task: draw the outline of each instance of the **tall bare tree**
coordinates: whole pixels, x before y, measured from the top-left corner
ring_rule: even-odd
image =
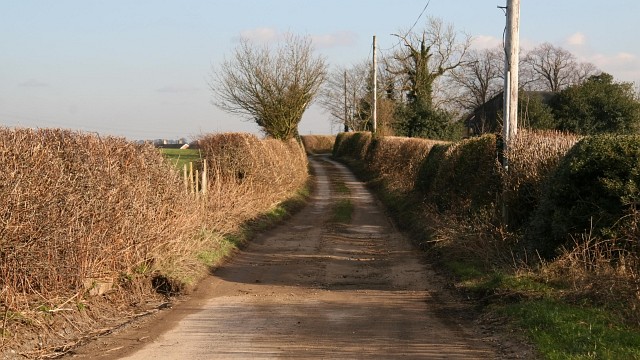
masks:
[[[224,61],[218,69],[213,69],[209,84],[214,98],[213,103],[221,109],[230,113],[243,115],[256,122],[269,137],[286,140],[298,135],[298,125],[305,111],[313,100],[326,76],[326,65],[323,58],[315,56],[310,38],[287,34],[284,39],[273,46],[269,44],[259,46],[246,39],[241,39],[231,58]]]
[[[451,72],[451,83],[460,90],[457,98],[457,102],[460,107],[465,110],[474,110],[485,103],[501,91],[503,87],[504,67],[504,50],[501,48],[478,50],[472,50],[467,53],[465,65],[458,68]]]
[[[343,126],[345,131],[352,130],[361,131],[366,129],[371,117],[370,110],[370,101],[372,89],[370,71],[371,65],[367,62],[362,62],[348,67],[340,66],[330,72],[319,94],[319,103],[332,117],[334,122]]]
[[[409,100],[415,97],[432,104],[434,99],[433,94],[435,81],[448,72],[459,67],[465,63],[465,55],[471,44],[470,36],[464,34],[464,39],[460,40],[452,24],[445,24],[441,19],[430,17],[424,30],[419,33],[410,32],[405,35],[396,35],[403,46],[386,59],[387,71],[399,78],[402,85],[402,89]]]
[[[593,75],[601,73],[592,63],[579,63],[573,54],[567,50],[553,45],[549,43],[543,43],[530,51],[523,57],[523,75],[531,90],[560,91],[572,85],[580,84]]]
[[[450,114],[444,111],[443,100],[447,98],[435,96],[439,81],[444,75],[461,66],[465,63],[465,55],[469,48],[471,39],[466,34],[461,41],[451,24],[444,24],[441,19],[430,17],[424,30],[418,33],[409,32],[404,35],[396,35],[401,46],[385,60],[386,70],[390,75],[395,76],[395,81],[390,82],[400,91],[402,106],[397,107],[398,115],[395,124],[399,133],[408,136],[419,136],[437,138],[443,138],[447,136]]]

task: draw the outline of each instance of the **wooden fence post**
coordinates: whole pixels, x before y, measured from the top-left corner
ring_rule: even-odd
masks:
[[[207,159],[203,160],[203,164],[202,181],[202,194],[206,196],[208,184],[207,173],[207,164],[206,160]]]
[[[188,177],[187,170],[187,166],[185,163],[183,166],[183,180],[185,191],[185,193],[189,194]]]

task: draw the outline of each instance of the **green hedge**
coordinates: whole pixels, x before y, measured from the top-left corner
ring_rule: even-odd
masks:
[[[337,136],[333,151],[333,155],[338,158],[344,157],[360,161],[364,161],[369,149],[372,139],[371,133],[367,132],[356,132],[354,133],[341,133]]]
[[[632,213],[640,200],[639,186],[640,180],[640,135],[600,135],[585,138],[576,144],[560,163],[557,170],[549,181],[540,206],[537,211],[532,224],[534,241],[543,241],[542,248],[549,251],[567,243],[570,236],[587,232],[610,239],[621,237],[633,219],[624,216]]]
[[[499,165],[497,161],[496,144],[496,137],[492,135],[486,135],[481,137],[464,140],[453,145],[444,153],[444,157],[440,162],[435,178],[431,179],[426,173],[427,169],[423,169],[422,176],[427,178],[426,183],[430,185],[430,189],[427,194],[427,198],[433,201],[441,211],[453,211],[460,214],[464,214],[489,207],[495,204],[502,188],[502,182]],[[433,155],[437,158],[443,155]],[[425,167],[434,166],[425,164]]]

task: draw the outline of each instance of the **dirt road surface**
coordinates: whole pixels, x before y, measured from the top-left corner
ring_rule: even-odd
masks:
[[[167,311],[163,311],[123,330],[76,350],[70,357],[108,359],[273,359],[285,358],[306,359],[379,359],[402,358],[455,359],[488,359],[505,357],[491,337],[477,330],[468,311],[469,306],[453,300],[419,252],[396,230],[372,195],[345,167],[326,158],[316,157],[310,161],[317,178],[317,188],[310,204],[286,223],[257,238],[231,261],[201,283],[194,294]],[[355,207],[351,224],[331,223],[332,206],[339,194],[331,189],[331,179],[343,181],[351,191],[349,197]]]

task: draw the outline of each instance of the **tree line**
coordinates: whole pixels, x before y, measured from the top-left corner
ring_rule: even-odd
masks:
[[[422,30],[401,32],[393,35],[397,41],[395,46],[382,52],[378,66],[377,129],[381,134],[454,140],[467,135],[465,120],[469,114],[501,94],[504,80],[504,48],[473,50],[471,36],[457,31],[452,25],[432,16]],[[246,40],[241,41],[230,57],[212,71],[210,83],[215,105],[228,112],[242,115],[255,122],[271,138],[288,139],[297,135],[297,126],[309,105],[316,100],[344,131],[372,130],[373,70],[368,59],[349,66],[338,66],[331,69],[323,57],[316,54],[309,37],[289,34],[275,44],[258,45]],[[616,82],[611,75],[604,73],[591,63],[579,61],[570,51],[548,43],[544,43],[524,53],[520,60],[520,126],[541,129],[553,129],[585,134],[608,132],[637,133],[640,128],[640,101],[632,83]],[[501,114],[497,113],[497,124],[485,128],[493,131],[500,126]]]

